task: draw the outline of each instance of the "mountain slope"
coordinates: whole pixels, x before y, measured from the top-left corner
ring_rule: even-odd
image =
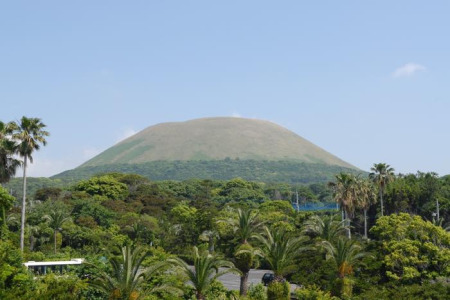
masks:
[[[183,122],[158,124],[147,128],[110,148],[85,163],[80,167],[90,167],[115,164],[130,164],[145,163],[153,161],[195,161],[222,160],[227,158],[245,160],[267,160],[271,161],[288,160],[310,163],[319,163],[350,168],[356,168],[283,127],[267,121],[239,118],[206,118]]]
[[[283,127],[267,121],[238,118],[206,118],[183,122],[158,124],[147,128],[110,148],[73,170],[68,170],[53,177],[67,180],[82,179],[100,173],[113,172],[136,173],[154,180],[183,180],[193,178],[226,180],[237,177],[256,181],[298,183],[325,182],[333,179],[334,175],[340,172],[360,173],[360,170]]]

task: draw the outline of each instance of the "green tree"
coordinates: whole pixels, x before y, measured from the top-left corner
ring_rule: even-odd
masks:
[[[244,180],[240,178],[236,178],[226,182],[224,186],[217,191],[218,197],[217,201],[226,202],[234,201],[239,202],[244,201],[257,202],[261,202],[267,199],[265,195],[261,185],[257,183]]]
[[[335,241],[338,237],[345,233],[346,227],[343,221],[338,221],[337,216],[335,214],[328,216],[324,216],[314,215],[304,222],[304,233],[320,238],[320,240],[323,240],[331,242]]]
[[[7,190],[0,186],[0,211],[1,215],[0,216],[2,220],[2,223],[0,227],[0,233],[3,233],[5,229],[7,226],[6,212],[12,207],[15,200],[15,198],[8,193]]]
[[[34,288],[34,283],[32,278],[23,265],[23,260],[21,251],[13,245],[11,241],[0,239],[0,299],[30,299],[23,295],[29,290]]]
[[[108,175],[93,177],[88,180],[84,180],[75,185],[73,189],[76,191],[83,191],[92,196],[96,196],[103,200],[109,199],[112,200],[124,200],[128,195],[128,188],[126,184],[120,182],[112,176]]]
[[[16,127],[16,124],[12,122],[6,123],[0,121],[0,184],[3,183],[8,182],[10,178],[14,176],[16,172],[16,169],[20,166],[21,162],[13,157],[16,151],[17,145],[10,137],[13,131]]]
[[[263,234],[257,235],[256,238],[261,244],[258,253],[269,265],[275,276],[275,281],[282,281],[284,276],[295,270],[295,259],[301,252],[310,249],[304,245],[308,238],[304,236],[294,237],[284,231],[279,229],[274,231],[270,231],[268,227],[264,227]]]
[[[23,160],[23,197],[22,202],[21,223],[20,246],[21,251],[23,251],[24,247],[25,217],[26,217],[26,173],[28,160],[33,164],[33,158],[32,156],[33,152],[39,150],[41,145],[46,145],[46,141],[45,137],[49,136],[49,132],[43,129],[47,126],[38,118],[28,118],[23,116],[20,121],[14,129],[12,135],[12,139],[18,142],[16,151]]]
[[[343,238],[339,238],[335,243],[331,243],[328,241],[323,241],[322,244],[323,249],[326,251],[326,259],[331,260],[334,264],[336,268],[336,273],[338,278],[338,282],[340,286],[339,291],[341,294],[350,297],[352,294],[352,281],[345,278],[353,273],[354,267],[357,262],[369,254],[363,251],[362,247],[354,241]]]
[[[353,218],[357,200],[357,184],[356,177],[351,174],[341,173],[335,176],[337,182],[330,182],[329,185],[333,190],[333,195],[335,200],[339,205],[344,213],[344,217],[343,219],[347,220],[347,234],[349,239],[351,238],[351,234],[350,225],[352,218]]]
[[[389,165],[385,163],[375,163],[371,169],[372,172],[368,175],[378,187],[381,209],[381,216],[385,215],[384,214],[383,197],[385,190],[387,184],[392,181],[395,177],[394,172],[395,170]]]
[[[362,179],[358,178],[357,181],[357,192],[358,196],[356,198],[356,203],[357,207],[363,210],[364,218],[364,236],[367,240],[368,237],[367,230],[367,212],[371,205],[376,202],[376,193],[373,185],[370,181],[366,179]]]
[[[145,295],[150,294],[159,290],[172,290],[167,286],[150,286],[148,283],[157,273],[165,268],[166,264],[157,261],[152,263],[148,266],[143,266],[144,261],[150,253],[139,246],[133,249],[130,245],[121,248],[121,252],[119,256],[113,257],[109,259],[111,266],[110,271],[99,270],[98,277],[94,279],[91,283],[94,287],[102,291],[108,295],[108,299],[135,300]]]
[[[240,244],[247,244],[249,239],[258,232],[261,228],[263,224],[259,218],[259,214],[257,211],[249,209],[244,209],[238,208],[235,212],[234,216],[225,220],[221,220],[217,221],[220,223],[224,222],[233,228],[234,233]]]
[[[259,219],[259,214],[255,210],[238,208],[233,218],[231,218],[224,220],[220,220],[217,222],[224,222],[233,228],[234,233],[240,244],[235,255],[235,266],[241,271],[240,284],[240,295],[246,295],[248,287],[248,277],[250,269],[255,264],[255,256],[251,246],[248,244],[248,240],[260,230],[263,224]],[[239,250],[245,250],[249,251],[245,253],[239,252]]]
[[[70,216],[64,211],[60,210],[51,210],[49,214],[44,216],[44,220],[45,218],[48,222],[49,226],[53,231],[54,237],[54,252],[56,255],[57,249],[57,232],[62,230],[62,225],[67,222],[71,220]]]
[[[176,267],[180,274],[184,275],[192,284],[196,294],[196,298],[200,300],[204,300],[206,292],[207,292],[213,282],[219,277],[227,273],[239,273],[232,262],[220,259],[206,251],[200,252],[197,247],[193,247],[193,268],[188,265],[185,261],[180,258],[172,258],[168,259],[168,262]],[[226,268],[224,270],[219,271],[219,268]]]
[[[387,279],[403,283],[419,283],[427,279],[433,279],[440,276],[445,277],[450,276],[450,233],[445,231],[442,227],[433,225],[431,222],[425,221],[419,216],[413,216],[403,213],[381,217],[377,220],[376,224],[370,231],[378,241],[377,246],[377,252],[383,265]]]

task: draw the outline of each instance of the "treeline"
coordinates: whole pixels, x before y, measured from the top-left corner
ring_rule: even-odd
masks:
[[[164,180],[187,180],[192,178],[222,180],[229,180],[233,178],[240,177],[250,181],[269,182],[274,182],[296,184],[304,184],[321,182],[324,183],[333,179],[333,175],[343,172],[354,174],[364,173],[364,172],[353,169],[330,165],[315,163],[309,163],[293,161],[268,161],[250,160],[226,159],[224,160],[196,161],[158,161],[136,164],[113,164],[101,166],[89,167],[82,167],[67,171],[54,176],[52,178],[70,178],[79,180],[88,178],[99,173],[117,172],[138,174],[155,181]]]
[[[133,254],[146,256],[139,268],[150,269],[160,262],[165,267],[139,283],[133,291],[145,299],[190,299],[199,295],[206,299],[225,299],[238,296],[238,292],[229,292],[218,282],[211,279],[208,287],[199,294],[197,288],[185,284],[181,271],[170,271],[179,262],[177,269],[185,262],[192,265],[196,260],[219,259],[232,263],[241,274],[258,265],[270,269],[278,276],[277,284],[270,285],[268,291],[253,285],[242,299],[285,299],[279,295],[287,295],[284,280],[306,286],[297,292],[299,299],[329,299],[333,297],[365,299],[400,297],[411,299],[444,299],[450,291],[447,281],[450,274],[450,234],[444,230],[450,201],[449,176],[440,178],[431,172],[397,176],[386,183],[384,191],[384,217],[382,217],[376,186],[374,196],[367,208],[369,223],[368,239],[364,239],[364,209],[355,197],[350,227],[341,216],[341,212],[331,211],[316,213],[294,211],[291,202],[297,199],[313,201],[339,201],[347,213],[352,199],[344,195],[344,187],[359,197],[358,186],[364,179],[340,173],[331,184],[313,184],[306,186],[283,184],[265,184],[238,179],[226,180],[151,181],[142,176],[133,174],[111,173],[97,176],[62,187],[43,187],[30,194],[27,215],[23,258],[18,249],[20,226],[20,209],[4,188],[0,196],[6,212],[2,220],[0,249],[4,255],[0,257],[1,296],[25,300],[34,297],[58,299],[58,293],[77,299],[125,299],[127,291],[111,289],[98,284],[105,274],[114,275],[114,266],[127,263],[119,259]],[[84,256],[91,264],[75,270],[65,277],[49,275],[33,280],[21,267],[22,261],[66,259]],[[288,259],[280,264],[276,255],[278,245],[288,246],[282,242],[293,245]],[[436,207],[436,199],[441,207],[439,221],[431,215]],[[167,284],[174,288],[170,293],[157,288]],[[252,227],[250,235],[245,235],[242,223]],[[342,261],[338,251],[349,254]],[[376,183],[375,174],[370,180]],[[415,216],[403,212],[420,214]]]

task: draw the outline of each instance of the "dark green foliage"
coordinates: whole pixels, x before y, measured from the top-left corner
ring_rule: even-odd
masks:
[[[255,285],[251,284],[249,287],[247,296],[252,300],[266,300],[267,298],[267,293],[262,283],[260,283]]]
[[[61,179],[53,179],[42,177],[28,177],[27,180],[27,194],[29,198],[31,195],[35,196],[37,191],[41,189],[48,188],[67,188],[71,183],[75,183],[77,180],[67,178]],[[12,195],[19,199],[22,197],[22,186],[23,182],[22,178],[17,178],[12,178],[8,183],[4,184],[4,186],[7,190],[12,192]],[[40,199],[34,198],[38,201]]]
[[[6,227],[6,214],[12,207],[15,200],[15,198],[8,193],[7,190],[0,186],[0,233],[3,234]]]
[[[270,300],[289,300],[290,298],[290,286],[288,282],[286,280],[285,282],[273,281],[268,285],[267,292],[267,299]]]
[[[57,187],[44,187],[39,189],[35,192],[34,197],[35,200],[44,201],[51,199],[55,200],[59,198],[62,192],[62,189]]]
[[[195,246],[205,250],[214,244],[209,252],[234,263],[243,273],[260,262],[263,269],[273,267],[289,281],[308,287],[299,291],[300,299],[330,299],[330,294],[348,296],[352,292],[355,299],[441,299],[448,291],[444,278],[449,276],[448,234],[441,228],[410,215],[402,216],[393,215],[380,218],[371,233],[370,240],[359,240],[362,233],[358,218],[362,213],[359,207],[355,206],[355,234],[349,244],[356,242],[366,247],[375,257],[365,257],[356,264],[345,264],[344,273],[353,275],[336,280],[338,265],[332,260],[326,260],[326,251],[317,247],[325,239],[333,243],[343,234],[339,212],[332,220],[329,212],[295,212],[292,207],[298,191],[299,201],[319,201],[330,196],[330,190],[322,183],[303,185],[251,182],[237,178],[226,181],[192,179],[184,181],[151,181],[139,175],[112,173],[94,177],[105,178],[114,183],[112,188],[106,184],[100,192],[91,194],[84,190],[70,190],[68,186],[55,186],[57,181],[41,178],[31,178],[37,192],[30,198],[26,230],[24,255],[27,260],[51,260],[75,257],[95,257],[94,264],[107,266],[105,255],[115,245],[140,245],[147,248],[151,243],[156,261],[161,261],[176,256],[192,263],[188,250]],[[8,230],[0,247],[9,266],[17,267],[10,279],[4,281],[8,287],[0,290],[0,299],[56,299],[65,293],[70,293],[70,298],[103,299],[107,296],[85,284],[81,279],[97,273],[84,267],[76,271],[77,279],[71,275],[66,278],[47,277],[34,280],[23,272],[21,255],[15,245],[19,245],[18,224],[18,207],[13,207],[5,212]],[[433,173],[401,176],[385,187],[385,210],[387,214],[398,210],[414,211],[428,217],[435,209],[435,202],[439,200],[441,217],[447,217],[450,203],[450,176],[438,178]],[[218,221],[233,219],[239,207],[242,211],[250,207],[258,217],[258,222],[268,226],[276,243],[264,243],[247,235],[248,244],[238,247],[243,239],[232,223]],[[290,240],[297,239],[305,232],[312,240],[296,240],[299,244],[286,263],[279,265],[276,244],[279,250]],[[144,283],[148,288],[166,283],[183,289],[183,281],[174,273],[163,273]],[[203,295],[208,299],[229,299],[233,293],[225,290],[221,284],[213,281],[209,290]],[[72,220],[51,228],[44,217],[59,209],[70,215]],[[187,299],[196,294],[186,287],[184,296],[158,291],[147,299]],[[266,299],[267,292],[255,289],[251,299]],[[122,186],[123,196],[104,196],[104,191],[117,193],[116,185]],[[372,206],[369,215],[375,225],[378,204]],[[57,228],[58,255],[54,255],[54,228]],[[284,294],[282,285],[269,291],[274,295]],[[265,259],[256,259],[255,255],[265,249]],[[12,269],[2,263],[0,275]],[[152,259],[143,261],[144,266],[151,265]],[[266,233],[263,238],[270,240]]]
[[[17,150],[17,145],[16,141],[12,140],[10,137],[13,132],[16,128],[16,124],[13,122],[5,123],[0,120],[0,183],[4,183],[9,181],[16,173],[16,169],[20,166],[21,162],[17,159],[14,156]]]
[[[101,205],[98,201],[91,199],[83,199],[79,200],[73,200],[73,209],[72,213],[74,220],[77,224],[82,225],[90,220],[95,221],[95,225],[99,225],[105,227],[109,227],[112,223],[115,213]]]
[[[221,203],[225,203],[233,201],[238,202],[244,201],[255,202],[260,203],[266,199],[264,192],[261,185],[257,183],[244,180],[240,178],[236,178],[226,182],[224,186],[221,187],[217,193],[217,196],[213,198]]]
[[[297,259],[297,267],[294,274],[291,277],[291,281],[296,283],[300,285],[315,285],[319,286],[322,290],[330,290],[331,288],[330,282],[335,278],[335,271],[334,267],[333,262],[324,260],[325,255],[322,251],[318,251],[314,248],[303,253],[301,253]]]
[[[156,161],[138,164],[113,164],[101,166],[89,167],[82,167],[75,169],[66,171],[52,177],[61,179],[65,178],[72,179],[85,179],[96,174],[112,172],[133,173],[142,175],[153,180],[185,180],[193,178],[221,180],[228,180],[238,177],[253,181],[270,182],[301,183],[308,184],[306,183],[327,182],[332,180],[334,175],[343,172],[357,174],[362,172],[353,169],[342,167],[323,164],[308,163],[293,161],[269,161],[247,160],[214,160],[210,161]]]
[[[430,300],[448,300],[450,293],[450,285],[448,284],[434,283],[424,282],[423,284],[403,285],[395,285],[381,286],[377,285],[373,286],[365,292],[352,298],[356,300],[377,299],[387,299],[410,300],[421,300],[425,299]]]

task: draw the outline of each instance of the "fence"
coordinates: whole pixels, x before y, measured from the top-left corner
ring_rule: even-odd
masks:
[[[335,202],[327,203],[322,203],[318,202],[320,203],[305,203],[297,205],[298,204],[294,203],[292,204],[294,209],[298,211],[309,211],[328,210],[338,210],[338,206]]]

